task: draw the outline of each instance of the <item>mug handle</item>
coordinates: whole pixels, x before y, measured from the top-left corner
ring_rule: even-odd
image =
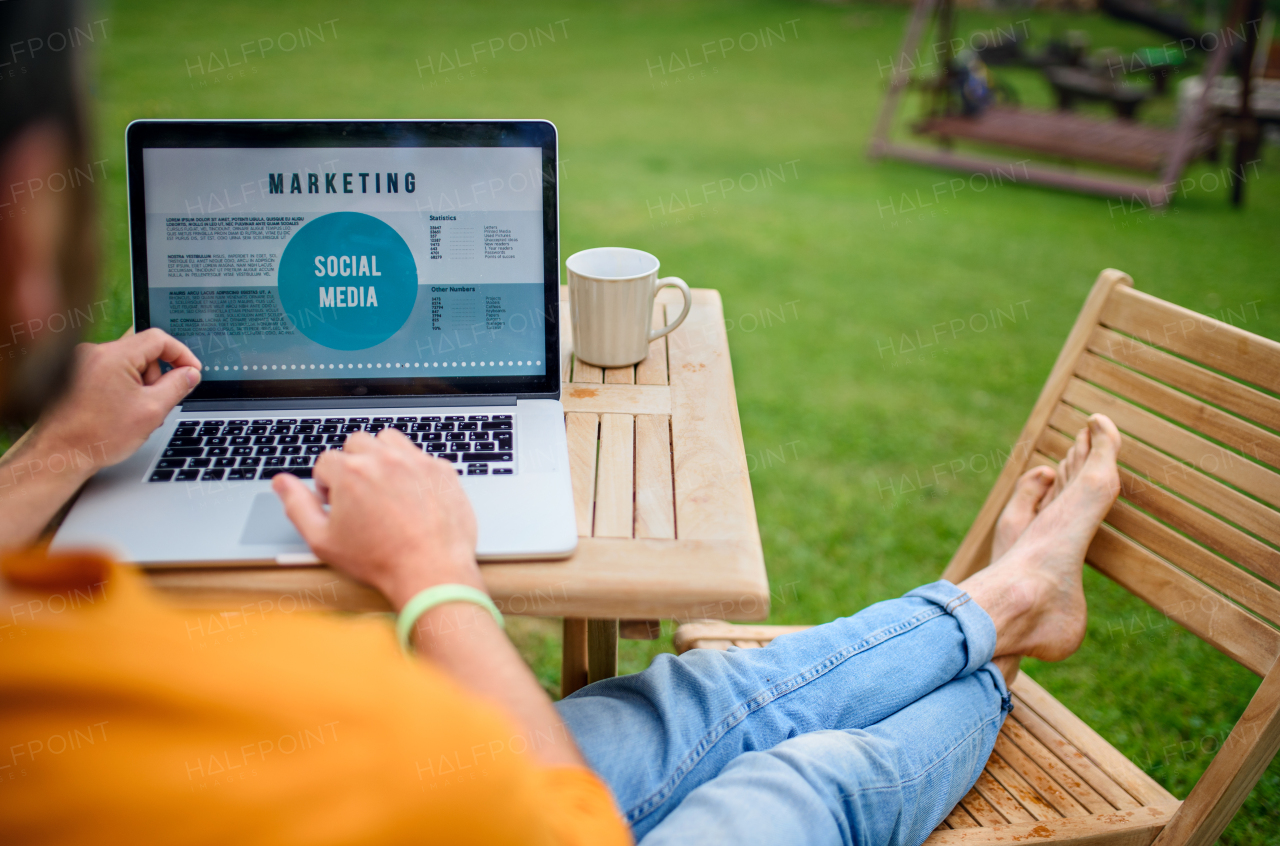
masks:
[[[662,337],[679,327],[689,313],[692,303],[692,296],[689,287],[682,279],[673,276],[658,279],[654,291],[655,296],[662,289],[666,287],[675,287],[680,289],[684,298],[683,308],[678,317],[672,322],[660,329],[649,331],[648,340],[652,341]]]

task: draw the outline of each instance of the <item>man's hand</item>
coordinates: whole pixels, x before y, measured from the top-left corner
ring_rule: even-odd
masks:
[[[51,451],[78,450],[92,456],[97,466],[111,466],[131,456],[163,421],[168,414],[201,380],[201,363],[186,346],[159,329],[154,328],[104,344],[79,344],[69,390],[42,418],[36,429]],[[159,362],[171,363],[173,369],[162,375]]]
[[[423,453],[397,430],[385,429],[375,437],[357,432],[346,440],[343,451],[327,451],[314,466],[317,493],[291,474],[279,474],[272,485],[284,502],[285,510],[313,551],[325,562],[378,589],[398,612],[416,593],[438,584],[462,584],[486,590],[475,559],[477,532],[474,515],[453,464]],[[477,694],[502,707],[528,737],[548,739],[532,745],[532,753],[547,766],[586,766],[566,726],[524,661],[487,611],[465,601],[437,605],[418,617],[414,639],[417,655]]]
[[[21,547],[33,542],[86,479],[101,467],[118,463],[131,456],[200,380],[200,363],[187,347],[157,328],[102,345],[79,345],[68,390],[0,460],[0,476],[11,486],[0,526],[0,549]],[[159,361],[169,362],[175,368],[162,376]]]
[[[316,555],[327,563],[378,589],[398,611],[415,593],[437,584],[458,583],[485,589],[475,559],[477,529],[473,512],[452,464],[423,453],[397,430],[385,429],[376,437],[356,432],[346,440],[343,451],[326,451],[315,464],[316,493],[291,474],[276,475],[272,486],[283,501],[286,512]]]

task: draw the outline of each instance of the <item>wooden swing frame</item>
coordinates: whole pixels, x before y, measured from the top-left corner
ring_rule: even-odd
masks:
[[[951,136],[942,131],[943,150],[892,140],[891,133],[904,90],[912,80],[903,60],[914,54],[934,19],[941,34],[943,81],[952,60],[951,39],[955,0],[917,0],[911,17],[869,145],[869,156],[874,160],[889,158],[950,169],[1000,180],[1019,181],[1139,203],[1152,208],[1169,204],[1177,190],[1178,181],[1188,164],[1213,146],[1213,137],[1207,126],[1209,91],[1225,67],[1231,52],[1229,38],[1219,38],[1216,48],[1211,52],[1204,71],[1204,91],[1172,131],[1141,127],[1126,121],[1102,122],[1070,113],[1022,112],[1015,113],[1040,115],[1053,124],[1050,128],[1059,136],[1105,128],[1113,141],[1150,141],[1153,134],[1167,134],[1167,151],[1160,157],[1158,182],[1100,172],[1082,171],[1065,165],[955,152],[947,148]],[[1072,149],[1049,146],[1023,147],[1032,152],[1086,160],[1088,156],[1079,143]],[[1020,146],[1013,137],[1001,142],[997,136],[1010,134],[996,126],[975,139],[1012,147]],[[1238,24],[1255,0],[1235,0],[1228,29]],[[963,122],[980,119],[950,118],[946,128],[963,132]],[[1098,161],[1110,164],[1118,163],[1097,145]],[[1249,39],[1248,50],[1253,51],[1257,39]],[[1003,114],[1014,114],[1016,110],[1002,109]]]

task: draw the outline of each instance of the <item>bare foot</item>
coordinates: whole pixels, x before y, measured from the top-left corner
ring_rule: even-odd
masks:
[[[1040,511],[1051,503],[1080,471],[1089,452],[1090,438],[1088,427],[1079,430],[1076,439],[1057,469],[1044,465],[1029,470],[1019,478],[1012,496],[1000,514],[994,533],[990,563],[995,563],[1010,549]]]
[[[1040,466],[1026,472],[1018,479],[1014,493],[1000,514],[994,532],[990,562],[994,563],[1004,556],[1031,523],[1040,510],[1048,503],[1046,496],[1056,485],[1057,475],[1052,467]]]
[[[1058,476],[1066,478],[1060,493],[1052,497],[1009,551],[995,563],[960,584],[991,616],[997,628],[996,656],[1029,656],[1049,661],[1063,660],[1077,649],[1085,634],[1086,606],[1082,582],[1083,559],[1088,546],[1120,490],[1116,461],[1121,438],[1113,422],[1102,414],[1089,417],[1088,436],[1080,438],[1060,466]]]

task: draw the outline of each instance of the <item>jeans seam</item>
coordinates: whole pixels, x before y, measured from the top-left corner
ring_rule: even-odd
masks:
[[[954,615],[956,610],[971,600],[971,597],[965,592],[955,597],[946,604],[946,610],[948,614]]]
[[[947,613],[944,607],[932,603],[930,607],[905,620],[878,630],[859,642],[835,652],[801,672],[745,700],[709,730],[685,757],[664,784],[627,812],[626,817],[629,824],[633,825],[650,814],[672,794],[676,788],[716,743],[751,714],[787,694],[824,675],[853,656]]]

